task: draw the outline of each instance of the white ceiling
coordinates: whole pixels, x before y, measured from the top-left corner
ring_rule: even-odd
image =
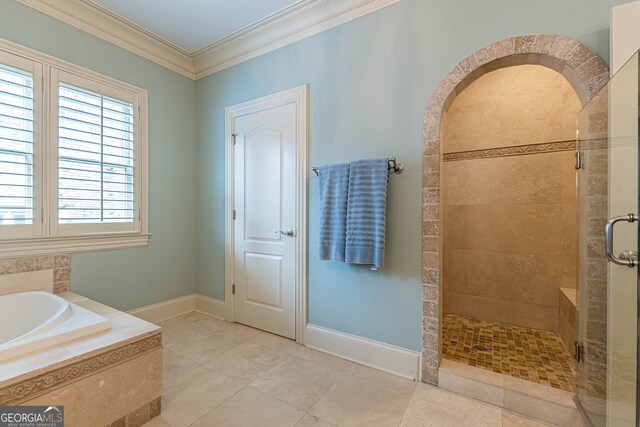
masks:
[[[124,18],[186,51],[192,53],[226,37],[245,27],[298,2],[301,0],[91,0],[95,3]]]

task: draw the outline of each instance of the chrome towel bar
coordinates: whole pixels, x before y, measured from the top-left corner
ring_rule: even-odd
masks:
[[[404,165],[398,162],[397,161],[395,157],[390,157],[388,160],[388,170],[391,171],[392,169],[395,174],[402,174],[404,171]],[[313,172],[317,175],[319,175],[319,168],[317,167],[312,167]]]

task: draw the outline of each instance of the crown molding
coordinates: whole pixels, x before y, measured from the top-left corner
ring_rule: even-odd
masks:
[[[16,0],[19,2],[125,49],[185,76],[197,80],[222,70],[301,40],[401,1],[402,0],[303,0],[263,19],[209,46],[192,53],[186,51],[131,22],[88,0]]]
[[[21,3],[100,38],[194,80],[195,77],[192,58],[188,53],[125,19],[107,10],[88,0],[16,0]]]
[[[395,3],[401,0],[304,0],[282,11],[272,15],[209,46],[194,53],[194,60],[196,79],[202,78],[232,66],[312,36]]]

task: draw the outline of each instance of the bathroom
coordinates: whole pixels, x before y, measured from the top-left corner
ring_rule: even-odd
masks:
[[[3,52],[34,58],[52,89],[53,67],[75,75],[84,73],[138,97],[147,163],[135,168],[141,188],[134,238],[58,245],[59,250],[11,240],[0,228],[2,294],[14,293],[21,285],[8,276],[31,273],[29,280],[49,280],[44,289],[71,291],[82,308],[95,308],[116,325],[128,315],[146,320],[135,335],[148,339],[162,331],[162,364],[158,360],[157,343],[147,350],[148,368],[165,372],[147,388],[153,392],[112,414],[100,402],[126,400],[113,395],[95,395],[95,411],[104,426],[118,421],[130,425],[234,425],[233,411],[241,407],[243,425],[478,425],[481,416],[485,425],[567,425],[581,418],[572,397],[577,391],[573,341],[581,341],[568,290],[578,289],[581,247],[576,235],[581,229],[575,167],[576,125],[590,99],[607,83],[613,62],[625,63],[632,51],[613,61],[611,9],[626,1],[471,2],[467,0],[301,1],[247,2],[245,21],[219,20],[220,32],[208,37],[195,29],[211,27],[196,12],[217,2],[188,1],[188,18],[171,2],[142,2],[130,8],[122,1],[0,0],[0,36]],[[234,144],[230,123],[239,124],[246,104],[285,91],[307,120],[296,129],[306,142],[304,157],[296,158],[298,209],[294,218],[276,231],[294,230],[303,254],[297,258],[292,339],[286,340],[227,320],[240,319],[241,308],[228,303],[234,294],[229,246],[231,217],[239,207],[230,204],[229,171]],[[377,271],[319,258],[320,193],[312,167],[358,159],[395,157],[404,167],[403,173],[388,175],[385,266]],[[445,333],[447,315],[549,332],[565,347],[568,388],[533,383],[531,394],[508,388],[503,377],[484,377],[484,370],[456,371],[448,354]],[[321,13],[333,16],[303,31],[299,21],[285,21],[281,30],[267,35],[265,16],[285,11],[318,20]],[[250,47],[238,42],[243,28],[256,23],[271,44],[252,38]],[[69,425],[85,425],[71,403],[38,401],[37,405],[64,405]],[[616,225],[616,248],[623,248],[625,224]],[[537,154],[520,154],[518,146],[545,146]],[[503,259],[537,260],[505,265]],[[564,42],[568,52],[550,51]],[[507,118],[504,128],[490,117]],[[525,227],[535,219],[535,234]],[[486,340],[472,345],[496,347]],[[509,109],[509,101],[522,103]]]

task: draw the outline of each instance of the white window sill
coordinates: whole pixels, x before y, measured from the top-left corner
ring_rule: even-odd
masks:
[[[112,234],[59,237],[46,237],[26,239],[22,239],[0,240],[0,259],[16,258],[25,256],[46,255],[61,253],[69,253],[90,252],[119,249],[143,247],[148,246],[150,234],[134,233],[116,233]]]

